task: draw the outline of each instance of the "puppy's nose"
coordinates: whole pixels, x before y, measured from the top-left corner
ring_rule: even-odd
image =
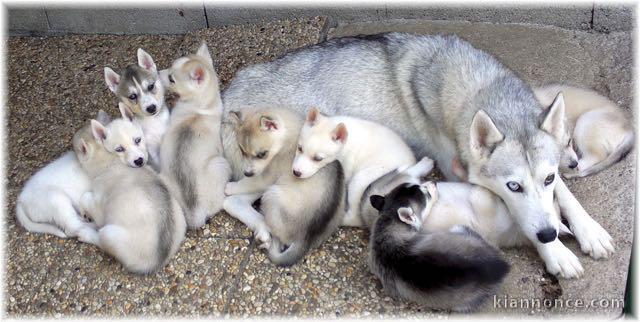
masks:
[[[151,104],[153,105],[148,106],[146,109],[147,112],[152,114],[156,112],[157,108],[155,104]]]
[[[254,172],[252,171],[245,171],[244,174],[246,177],[252,177],[254,174]]]
[[[145,160],[141,157],[137,159],[134,162],[134,163],[137,167],[141,167],[143,165],[144,161]]]
[[[297,177],[300,177],[301,176],[301,172],[297,170],[293,170],[293,174]]]
[[[553,228],[545,228],[545,229],[538,231],[536,235],[539,241],[543,243],[547,243],[551,242],[556,239],[557,235],[557,231]]]
[[[568,166],[569,166],[569,168],[573,169],[577,167],[578,166],[578,162],[574,160],[572,160]]]

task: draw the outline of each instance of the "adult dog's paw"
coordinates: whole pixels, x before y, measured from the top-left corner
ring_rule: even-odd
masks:
[[[538,249],[541,256],[545,263],[547,271],[552,274],[568,279],[580,277],[583,274],[584,270],[579,260],[576,255],[573,253],[557,239],[550,243],[538,245]]]
[[[615,250],[612,238],[604,228],[593,219],[590,217],[586,216],[575,223],[571,228],[577,241],[579,242],[582,252],[589,254],[592,258],[597,259],[607,258],[616,251]]]

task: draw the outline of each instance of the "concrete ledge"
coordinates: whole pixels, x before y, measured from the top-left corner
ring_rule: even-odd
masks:
[[[9,35],[40,34],[64,34],[69,33],[92,34],[98,33],[109,34],[182,34],[186,32],[208,27],[247,24],[306,16],[326,16],[332,26],[343,23],[374,21],[386,21],[395,19],[453,20],[475,22],[510,23],[521,23],[556,26],[567,29],[603,32],[631,30],[634,24],[633,5],[610,5],[514,6],[499,5],[479,7],[445,6],[427,6],[384,4],[355,7],[343,6],[325,6],[289,7],[282,6],[236,7],[225,5],[212,4],[204,2],[200,5],[148,8],[78,8],[53,7],[33,8],[9,7]]]

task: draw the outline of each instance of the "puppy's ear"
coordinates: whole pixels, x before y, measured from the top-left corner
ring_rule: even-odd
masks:
[[[157,68],[151,56],[141,48],[138,48],[137,53],[138,65],[143,68],[153,73],[157,73]]]
[[[479,110],[474,116],[471,124],[470,135],[470,147],[473,156],[478,159],[484,158],[489,156],[497,144],[501,142],[504,138],[504,135],[500,132],[491,119],[483,110]]]
[[[97,114],[96,119],[99,122],[104,125],[106,125],[111,122],[111,118],[108,113],[107,114],[104,110],[100,109]]]
[[[345,124],[340,122],[332,132],[332,139],[337,142],[340,142],[341,144],[345,144],[348,136],[348,132]]]
[[[198,84],[200,84],[204,81],[205,75],[205,71],[204,67],[200,64],[197,64],[196,66],[192,68],[190,72],[189,71],[190,78]]]
[[[431,181],[429,181],[420,185],[420,189],[423,193],[428,195],[430,200],[434,201],[438,199],[438,194],[435,182]]]
[[[237,126],[237,125],[241,124],[241,112],[239,111],[230,111],[228,115],[229,115],[229,118],[233,124]]]
[[[213,61],[211,56],[207,45],[205,41],[203,41],[197,51],[196,55],[197,55],[205,59],[209,64],[213,69]]]
[[[118,106],[121,114],[122,118],[132,122],[134,118],[134,115],[130,108],[125,104],[123,102],[119,102]]]
[[[561,141],[565,135],[565,106],[562,91],[556,97],[550,107],[545,110],[541,115],[543,116],[542,121],[540,125],[540,129],[544,131],[553,136],[556,141],[560,143],[565,143]]]
[[[318,108],[314,107],[312,107],[309,111],[306,118],[306,122],[311,126],[315,125],[321,115]]]
[[[261,116],[259,121],[260,123],[260,129],[263,131],[271,131],[278,130],[279,126],[278,122],[274,119],[268,116]]]
[[[104,69],[104,73],[105,81],[109,89],[114,93],[116,93],[118,85],[119,85],[120,81],[120,76],[114,71],[110,68],[109,67],[105,67]]]
[[[412,208],[408,207],[400,207],[402,208],[398,208],[397,212],[400,220],[405,223],[411,226],[416,228],[420,226],[420,221],[414,212]]]
[[[91,121],[91,127],[92,133],[97,142],[102,142],[107,138],[108,129],[99,122],[93,119]]]
[[[377,195],[371,195],[369,199],[371,204],[376,210],[381,211],[382,211],[383,207],[384,207],[385,199],[383,196]]]
[[[86,157],[89,153],[90,146],[87,144],[85,140],[81,138],[74,147],[74,149],[76,153],[76,155],[83,157]]]

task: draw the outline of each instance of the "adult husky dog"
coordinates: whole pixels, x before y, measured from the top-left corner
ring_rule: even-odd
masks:
[[[402,136],[410,145],[418,157],[432,156],[447,179],[455,181],[454,167],[458,167],[468,174],[468,181],[486,187],[502,198],[521,230],[534,245],[545,262],[549,272],[570,278],[579,276],[573,264],[577,257],[557,239],[560,221],[552,215],[554,194],[583,251],[595,258],[604,258],[614,251],[610,235],[588,215],[557,174],[561,151],[561,139],[564,134],[564,103],[561,93],[548,108],[543,108],[525,83],[490,55],[453,36],[426,36],[398,33],[335,39],[291,53],[273,62],[251,66],[239,72],[222,97],[227,112],[258,104],[286,106],[305,112],[309,106],[317,106],[324,114],[354,116],[384,124]]]

